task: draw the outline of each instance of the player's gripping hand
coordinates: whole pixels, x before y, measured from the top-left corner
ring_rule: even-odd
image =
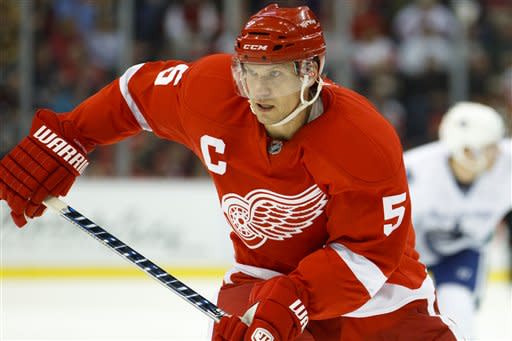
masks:
[[[293,282],[286,276],[278,276],[255,286],[251,293],[249,302],[254,303],[242,317],[234,316],[227,316],[222,318],[216,330],[215,341],[269,340],[278,341],[285,341],[292,340],[302,334],[308,322],[308,313],[303,303],[299,298],[299,294],[297,289]]]
[[[34,117],[29,135],[24,139],[0,161],[0,199],[6,200],[11,210],[11,215],[14,222],[19,228],[27,223],[26,217],[34,218],[41,215],[45,208],[42,202],[48,195],[59,196],[64,195],[68,192],[76,177],[81,174],[88,163],[86,157],[86,150],[77,130],[70,121],[60,121],[56,114],[49,110],[42,109],[38,111]]]

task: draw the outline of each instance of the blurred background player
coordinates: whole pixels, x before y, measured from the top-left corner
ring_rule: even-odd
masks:
[[[143,63],[131,67],[119,78],[69,112],[60,115],[48,109],[37,110],[30,133],[0,161],[0,195],[9,205],[13,221],[20,227],[43,213],[42,200],[49,195],[65,195],[87,165],[87,153],[98,145],[114,143],[143,130],[152,131],[159,137],[183,143],[200,158],[215,183],[223,212],[232,228],[231,237],[235,251],[235,266],[226,276],[218,298],[219,307],[234,315],[222,318],[214,331],[214,340],[292,340],[300,336],[305,340],[362,340],[381,338],[388,340],[457,340],[451,324],[437,314],[433,284],[414,249],[409,195],[400,141],[393,128],[364,97],[321,78],[326,47],[319,21],[308,7],[284,8],[270,5],[251,17],[236,40],[235,55],[214,54],[190,63],[175,60]]]
[[[484,279],[488,275],[485,265],[485,250],[497,227],[512,208],[511,179],[511,139],[504,139],[504,123],[499,114],[489,106],[470,102],[461,102],[453,106],[444,116],[439,127],[439,141],[415,148],[405,153],[405,161],[408,173],[411,196],[413,203],[413,219],[417,237],[417,248],[420,253],[421,259],[432,273],[436,284],[440,311],[448,317],[452,318],[465,332],[466,336],[472,336],[475,311]]]

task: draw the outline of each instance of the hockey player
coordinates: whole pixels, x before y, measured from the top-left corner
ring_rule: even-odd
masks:
[[[428,144],[409,151],[405,155],[405,161],[408,172],[413,208],[413,218],[421,260],[426,263],[435,280],[440,309],[442,313],[456,322],[466,336],[471,336],[475,310],[482,281],[486,275],[483,256],[486,244],[491,238],[495,229],[512,208],[511,179],[511,139],[504,139],[504,124],[499,114],[490,107],[478,103],[462,102],[452,107],[443,117],[439,130],[440,141]]]
[[[236,40],[234,56],[222,54],[208,56],[191,63],[176,61],[149,62],[132,66],[123,75],[68,113],[58,114],[44,109],[37,112],[29,135],[0,162],[1,198],[8,202],[14,222],[20,227],[43,212],[42,200],[49,195],[64,195],[87,164],[86,154],[97,145],[114,143],[143,130],[151,131],[159,137],[184,144],[202,160],[216,186],[220,205],[232,229],[231,238],[236,253],[234,267],[226,276],[218,297],[218,305],[229,314],[216,324],[213,333],[214,340],[419,340],[456,340],[452,327],[437,313],[433,284],[415,250],[411,218],[411,205],[400,143],[393,129],[366,99],[321,77],[326,49],[320,24],[308,7],[286,8],[270,5],[251,17]]]

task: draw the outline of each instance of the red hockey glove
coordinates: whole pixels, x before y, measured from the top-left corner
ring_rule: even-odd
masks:
[[[286,276],[278,276],[255,286],[250,295],[250,303],[256,302],[242,317],[234,316],[223,317],[219,323],[216,330],[215,341],[222,341],[263,340],[285,341],[292,340],[302,334],[308,322],[308,316],[307,311],[303,303],[299,298],[300,294],[297,289],[296,285]]]
[[[26,137],[0,161],[0,199],[6,200],[11,210],[11,215],[14,222],[19,228],[27,223],[26,216],[32,218],[41,215],[45,208],[42,202],[48,195],[59,196],[64,195],[68,192],[76,177],[82,173],[88,163],[85,156],[86,150],[76,129],[70,121],[60,121],[56,114],[49,110],[38,110],[33,120],[29,136]]]

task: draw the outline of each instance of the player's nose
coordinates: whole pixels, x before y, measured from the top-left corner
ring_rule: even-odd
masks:
[[[254,92],[253,92],[255,99],[267,99],[271,97],[272,92],[270,87],[264,81],[263,81],[256,82],[254,89]]]

